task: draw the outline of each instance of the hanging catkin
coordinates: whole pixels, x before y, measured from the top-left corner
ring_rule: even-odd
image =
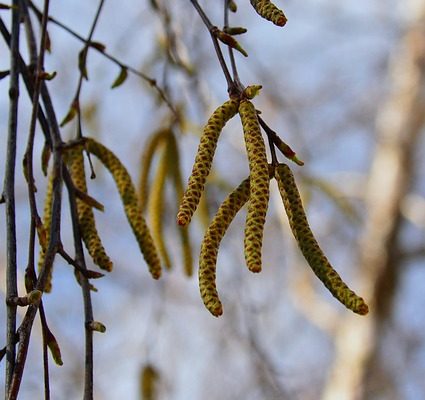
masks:
[[[139,205],[143,212],[144,211],[148,202],[149,184],[149,175],[152,164],[153,158],[157,150],[164,141],[170,134],[170,128],[164,128],[158,130],[151,134],[145,146],[141,159],[141,163],[139,183],[139,190],[138,194],[139,200]]]
[[[184,192],[183,185],[183,181],[181,171],[179,149],[175,135],[172,131],[168,138],[168,151],[167,153],[171,176],[173,181],[176,194],[177,203],[177,207],[179,207]],[[192,249],[190,240],[188,227],[183,227],[178,225],[177,227],[180,237],[183,260],[184,271],[188,277],[193,274],[193,264]]]
[[[220,316],[223,312],[221,303],[216,288],[216,268],[217,256],[220,243],[231,222],[237,213],[249,199],[250,195],[250,179],[247,178],[224,200],[210,224],[206,232],[202,242],[199,263],[199,286],[202,299],[207,309],[215,316]]]
[[[113,263],[112,262],[106,253],[96,228],[94,214],[91,206],[77,197],[77,208],[78,218],[82,239],[94,263],[106,271],[111,271],[113,267]],[[86,177],[85,173],[84,164],[83,149],[80,147],[70,148],[65,157],[68,162],[69,170],[74,186],[83,193],[87,193]]]
[[[90,138],[85,138],[85,147],[89,153],[94,154],[110,172],[114,179],[121,197],[126,215],[132,229],[138,242],[141,251],[152,275],[157,280],[161,274],[161,267],[158,255],[152,238],[141,210],[138,204],[138,200],[136,191],[130,176],[122,163],[111,151],[101,144]]]
[[[43,215],[43,220],[42,227],[40,226],[38,230],[40,244],[41,246],[39,254],[38,267],[38,271],[40,272],[43,266],[45,259],[46,254],[50,239],[50,232],[52,220],[53,187],[53,171],[51,171],[48,176],[47,187],[45,197]],[[52,289],[52,280],[53,264],[49,271],[44,289],[45,292],[50,293]]]
[[[280,164],[276,169],[275,176],[293,234],[303,255],[316,275],[328,289],[335,298],[336,298],[349,309],[356,313],[363,315],[368,314],[368,307],[363,298],[358,296],[343,282],[341,278],[331,265],[318,244],[309,226],[297,187],[292,173],[289,167],[285,164]]]
[[[285,15],[284,15],[283,11],[278,8],[269,0],[250,0],[251,4],[259,15],[275,24],[275,25],[282,26],[286,25],[287,19]]]
[[[152,236],[162,260],[167,269],[171,269],[171,263],[164,239],[163,225],[164,203],[164,192],[167,174],[170,167],[168,163],[168,143],[166,142],[162,144],[160,158],[158,162],[157,170],[155,175],[153,181],[149,197],[148,209],[149,221],[152,233]]]
[[[216,109],[208,121],[203,131],[191,175],[188,181],[188,186],[184,194],[177,216],[177,220],[178,224],[184,226],[188,225],[199,203],[205,184],[206,179],[210,171],[218,140],[221,132],[226,123],[238,112],[239,99],[230,99]]]
[[[241,100],[239,108],[239,112],[243,127],[245,141],[249,164],[251,184],[251,188],[245,227],[244,250],[246,263],[250,271],[255,272],[260,272],[262,267],[261,260],[262,243],[264,226],[268,207],[269,195],[269,171],[265,146],[261,133],[256,111],[254,105],[248,100]]]

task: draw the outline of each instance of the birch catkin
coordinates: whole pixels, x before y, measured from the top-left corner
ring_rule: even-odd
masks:
[[[239,112],[243,127],[245,141],[249,164],[251,185],[251,191],[249,201],[245,227],[244,250],[246,263],[250,271],[255,272],[261,271],[261,257],[263,233],[269,198],[269,171],[265,146],[261,133],[256,111],[254,105],[248,100],[242,100],[239,107]]]
[[[138,242],[141,251],[152,275],[157,280],[161,274],[161,267],[158,255],[151,235],[142,214],[142,212],[138,204],[138,200],[136,191],[130,176],[122,163],[111,151],[101,144],[90,138],[85,138],[85,147],[89,153],[94,154],[110,172],[114,179],[121,197],[126,215],[135,236]]]
[[[184,226],[188,225],[199,203],[205,184],[206,179],[210,171],[218,140],[221,132],[226,123],[238,112],[239,99],[231,99],[216,109],[208,121],[203,131],[191,175],[188,182],[188,186],[184,194],[177,217],[178,224]]]
[[[273,23],[278,26],[285,26],[287,19],[283,11],[278,8],[269,0],[250,0],[253,7],[259,15]]]
[[[237,213],[249,199],[250,193],[250,179],[247,178],[224,200],[210,224],[202,242],[199,263],[199,284],[201,296],[206,307],[214,316],[220,316],[223,312],[221,303],[216,288],[216,268],[217,256],[220,243],[231,222]]]
[[[106,253],[99,236],[96,227],[94,215],[92,207],[82,200],[77,197],[77,211],[79,224],[83,241],[94,263],[106,271],[111,271],[114,265]],[[85,176],[83,149],[80,147],[69,149],[66,155],[68,162],[70,174],[75,187],[82,192],[87,193],[86,174]]]
[[[316,275],[324,284],[335,298],[336,298],[349,309],[356,313],[363,315],[368,314],[368,307],[363,298],[359,297],[346,285],[338,274],[333,268],[319,246],[309,226],[302,204],[301,199],[294,178],[290,169],[286,164],[280,164],[275,171],[275,177],[278,183],[279,189],[289,221],[291,229],[303,255]]]
[[[155,176],[153,182],[149,198],[148,210],[149,220],[153,238],[166,269],[171,269],[171,261],[164,241],[163,224],[164,198],[164,189],[169,166],[167,154],[168,152],[168,144],[163,142],[162,151]]]
[[[48,179],[46,192],[44,204],[43,217],[43,222],[42,226],[38,229],[40,245],[41,245],[40,252],[39,252],[38,271],[40,272],[43,266],[45,259],[46,254],[50,239],[50,231],[52,219],[53,188],[53,173],[52,170],[49,174]],[[52,288],[52,281],[53,263],[49,271],[44,289],[45,292],[50,293]]]
[[[139,199],[139,205],[144,212],[148,202],[149,184],[149,175],[152,162],[154,156],[156,151],[160,145],[171,133],[169,128],[164,128],[166,129],[161,129],[153,133],[150,137],[144,149],[141,159],[141,169],[139,183],[139,191],[138,195]]]
[[[177,206],[178,208],[184,193],[183,182],[181,171],[179,150],[177,144],[176,137],[172,131],[168,138],[168,150],[167,154],[168,158],[168,162],[171,167],[171,176],[174,183],[177,201]],[[177,226],[179,233],[183,258],[184,271],[188,277],[193,275],[193,262],[191,241],[190,240],[188,227]]]

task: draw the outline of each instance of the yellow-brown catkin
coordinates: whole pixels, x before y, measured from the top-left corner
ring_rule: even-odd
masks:
[[[285,26],[287,19],[283,11],[278,8],[269,0],[250,0],[251,4],[259,15],[273,23],[278,26]]]
[[[183,185],[183,181],[181,172],[179,151],[174,133],[168,136],[168,150],[167,154],[168,158],[168,162],[171,167],[171,174],[174,184],[177,202],[177,206],[178,208],[184,193]],[[189,228],[187,227],[178,226],[181,244],[183,260],[184,271],[187,276],[191,276],[193,273],[193,262],[192,249],[189,234]]]
[[[321,249],[314,236],[309,226],[307,219],[293,175],[289,167],[285,164],[281,164],[276,168],[275,177],[278,183],[279,189],[289,221],[290,226],[294,236],[303,255],[315,274],[324,284],[335,298],[336,298],[349,309],[356,313],[363,315],[368,314],[368,307],[363,298],[359,297],[346,285],[338,274],[333,268]]]
[[[77,197],[77,210],[79,223],[82,239],[94,263],[104,270],[111,271],[113,267],[113,264],[106,252],[103,246],[96,227],[94,214],[91,206]],[[80,147],[70,149],[67,153],[66,158],[68,162],[70,174],[75,187],[82,192],[87,193],[86,177],[85,173],[84,164],[83,149]]]
[[[157,400],[158,398],[157,387],[160,376],[158,370],[150,364],[145,364],[142,368],[140,376],[140,392],[142,400]]]
[[[244,250],[246,263],[250,271],[255,272],[260,272],[262,267],[261,260],[262,243],[264,226],[268,207],[269,195],[269,170],[265,146],[254,105],[248,100],[242,100],[239,107],[239,112],[243,127],[246,147],[249,162],[251,185],[251,191],[249,201],[245,227]]]
[[[149,270],[154,279],[158,279],[161,274],[161,267],[159,258],[151,235],[138,203],[137,193],[130,176],[121,161],[107,148],[93,139],[87,138],[85,142],[85,146],[88,152],[94,154],[111,173],[114,179],[121,197],[126,215],[140,248],[145,260],[148,264]]]
[[[224,200],[210,224],[206,232],[202,242],[199,263],[199,284],[201,297],[207,309],[215,316],[220,316],[223,311],[216,287],[216,265],[219,246],[222,239],[230,224],[237,213],[249,199],[250,195],[250,178],[247,178]]]
[[[162,153],[158,165],[156,173],[154,177],[149,198],[148,210],[149,220],[153,238],[166,269],[171,269],[171,261],[164,241],[163,224],[164,202],[164,191],[168,168],[173,168],[174,166],[168,164],[168,156],[167,158],[168,146],[165,142],[162,147]]]
[[[206,179],[210,171],[215,151],[220,134],[225,125],[238,111],[239,99],[231,99],[216,109],[208,121],[203,131],[191,175],[188,181],[188,186],[184,194],[177,216],[177,220],[178,224],[184,226],[188,225],[199,203],[205,184]]]
[[[153,158],[159,146],[171,133],[169,128],[163,128],[153,133],[146,144],[141,158],[141,168],[139,182],[139,190],[138,194],[140,207],[144,212],[148,202],[149,184],[149,176],[150,170],[152,163]]]
[[[47,186],[44,204],[43,219],[43,227],[39,234],[44,237],[40,240],[41,246],[39,254],[38,269],[39,273],[43,266],[45,259],[46,254],[50,239],[50,231],[52,219],[53,188],[53,172],[51,171],[48,177],[48,181]],[[47,276],[44,291],[50,293],[52,289],[52,280],[53,264]]]

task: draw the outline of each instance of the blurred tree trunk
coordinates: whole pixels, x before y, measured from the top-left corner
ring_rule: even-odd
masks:
[[[359,284],[354,286],[367,300],[371,310],[369,315],[363,318],[347,314],[341,321],[335,337],[335,360],[322,396],[322,400],[349,400],[369,398],[367,388],[373,386],[372,381],[376,376],[379,339],[386,321],[390,317],[402,263],[398,256],[400,244],[399,240],[402,222],[400,207],[403,199],[408,192],[415,170],[414,159],[415,149],[425,121],[425,0],[412,1],[403,4],[408,10],[411,21],[399,46],[391,60],[388,79],[390,87],[388,97],[377,117],[377,136],[376,147],[365,195],[367,216],[359,251]],[[397,398],[397,394],[379,392],[388,399]],[[391,385],[386,382],[391,392]]]

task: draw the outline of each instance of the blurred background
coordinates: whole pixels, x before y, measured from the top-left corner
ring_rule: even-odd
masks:
[[[183,272],[175,220],[176,210],[175,192],[167,186],[167,204],[163,215],[166,242],[174,267],[158,281],[152,281],[125,217],[113,180],[94,159],[97,178],[89,183],[89,193],[105,205],[105,213],[95,211],[98,229],[115,266],[113,272],[94,283],[99,292],[93,294],[94,318],[107,326],[106,334],[95,334],[95,399],[140,399],[144,380],[155,383],[155,399],[192,400],[237,399],[346,400],[425,400],[425,229],[425,140],[425,0],[396,1],[334,0],[274,0],[289,18],[283,29],[260,18],[247,1],[238,0],[238,12],[230,15],[230,26],[244,26],[249,32],[237,38],[250,56],[235,55],[242,84],[263,84],[261,94],[253,101],[267,123],[295,150],[306,166],[291,165],[300,189],[313,231],[337,271],[368,303],[371,311],[366,317],[356,316],[339,304],[314,276],[296,246],[274,180],[264,238],[262,273],[253,275],[245,266],[243,252],[244,209],[235,219],[222,243],[217,265],[217,284],[225,312],[218,320],[210,315],[200,299],[196,271],[190,279]],[[213,110],[227,99],[227,85],[219,66],[209,34],[189,1],[131,1],[105,3],[94,36],[112,56],[155,79],[182,115],[182,123],[176,128],[184,180],[189,176],[203,125]],[[135,182],[139,179],[142,152],[152,133],[171,119],[170,109],[160,101],[154,88],[132,73],[120,88],[110,89],[121,68],[93,49],[88,55],[88,81],[82,85],[83,134],[95,137],[114,151],[127,167]],[[43,298],[48,322],[60,345],[64,366],[51,366],[52,399],[81,399],[84,358],[84,329],[82,297],[71,268],[57,257],[52,292]],[[240,122],[235,118],[223,129],[205,196],[204,209],[190,226],[195,268],[208,212],[211,218],[227,194],[249,174]],[[57,71],[57,77],[48,83],[59,120],[66,116],[78,82],[78,54],[84,44],[52,22],[48,27],[53,52],[46,56],[46,71]],[[29,214],[27,191],[20,164],[25,148],[31,107],[25,89],[21,90],[17,183],[19,265],[21,294],[27,257]],[[51,3],[51,16],[86,38],[99,2],[76,1]],[[39,323],[35,323],[20,399],[43,399],[41,334]],[[5,160],[8,111],[8,79],[0,80],[0,160]],[[222,1],[200,1],[214,25],[223,26]],[[65,203],[61,233],[65,248],[73,251],[68,208]],[[46,181],[36,160],[37,202],[42,210]],[[0,70],[9,69],[9,54],[4,42],[0,42]],[[62,129],[63,138],[75,138],[75,123],[71,122]],[[35,155],[37,161],[45,140],[37,131]],[[0,269],[4,277],[6,245],[2,245]],[[0,325],[5,327],[6,307],[0,307]],[[6,343],[5,329],[0,330],[0,348]],[[1,362],[0,386],[4,387],[4,361]],[[0,212],[0,223],[5,236],[5,215]],[[9,12],[2,11],[2,19],[9,24]],[[4,294],[5,278],[0,279],[0,289]],[[0,177],[3,181],[4,168],[1,164]],[[87,256],[89,268],[96,269]]]

